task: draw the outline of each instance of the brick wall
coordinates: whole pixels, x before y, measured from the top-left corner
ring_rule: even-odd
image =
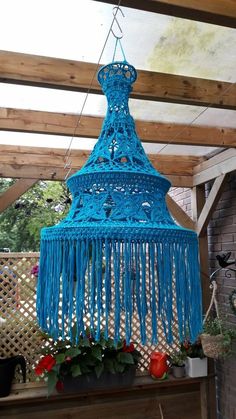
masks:
[[[219,267],[215,256],[221,252],[225,252],[232,251],[231,257],[236,259],[236,171],[230,175],[226,184],[220,200],[213,214],[208,230],[209,264],[209,274]],[[231,358],[216,363],[217,387],[217,407],[219,419],[236,419],[236,343],[234,343],[233,351],[235,352]],[[236,317],[231,310],[229,303],[229,296],[236,287],[236,275],[234,274],[230,277],[225,277],[225,270],[222,270],[216,277],[218,285],[218,299],[221,312],[224,316],[227,316],[227,321],[230,326],[236,326]],[[172,188],[170,192],[172,196],[181,207],[191,216],[191,193],[189,189],[177,188]],[[208,184],[206,190],[207,197],[212,184]]]
[[[231,258],[236,259],[236,172],[230,175],[226,184],[220,200],[210,222],[208,230],[209,255],[210,273],[219,267],[215,256],[221,252],[232,252]],[[217,397],[218,419],[236,419],[236,343],[233,348],[235,352],[229,359],[220,362],[216,362],[217,384]],[[229,297],[234,288],[236,290],[236,276],[233,272],[231,277],[227,277],[224,269],[216,275],[218,287],[218,299],[222,315],[226,316],[227,322],[230,326],[236,327],[236,316],[231,310],[229,302]],[[208,193],[210,189],[210,185],[208,185]]]
[[[187,188],[184,188],[174,187],[170,189],[169,193],[170,195],[181,207],[190,217],[192,216],[191,201],[191,189]]]

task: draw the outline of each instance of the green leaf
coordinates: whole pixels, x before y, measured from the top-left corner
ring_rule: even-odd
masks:
[[[92,349],[92,356],[100,361],[102,361],[102,355],[101,348],[98,346],[93,346]]]
[[[62,364],[65,360],[65,353],[60,353],[56,355],[55,354],[56,363],[58,364]]]
[[[121,373],[123,373],[125,369],[125,364],[121,364],[117,362],[116,365],[115,369],[116,367],[116,372]]]
[[[117,344],[117,348],[118,350],[123,348],[124,344],[122,341],[118,341]]]
[[[71,368],[71,372],[73,377],[78,377],[76,376],[82,375],[81,369],[79,364],[75,364],[77,365],[72,365]]]
[[[102,347],[108,346],[106,345],[107,343],[104,337],[101,337],[99,341],[96,343],[99,345]]]
[[[127,352],[120,352],[119,354],[118,352],[117,358],[118,362],[126,364],[134,364],[134,362],[133,358],[131,354]]]
[[[96,364],[95,371],[97,377],[98,379],[101,375],[104,369],[104,364],[100,363],[97,365]]]
[[[86,355],[82,357],[81,362],[83,365],[94,366],[95,366],[95,365],[97,361],[97,359],[90,354],[86,354]]]
[[[110,338],[109,337],[106,343],[107,348],[112,349],[116,349],[115,345],[114,344],[114,340]]]
[[[82,364],[80,365],[82,373],[82,374],[86,374],[91,372],[91,370],[86,364]]]
[[[51,370],[48,374],[48,396],[50,396],[52,394],[58,380],[57,372],[53,370]]]
[[[114,367],[114,363],[112,359],[106,359],[105,362],[105,367],[106,371],[111,372],[109,373],[115,374],[115,372],[116,372]]]
[[[75,347],[73,348],[69,348],[65,353],[65,357],[69,357],[73,358],[80,354],[81,354],[81,350],[79,348]]]
[[[90,342],[88,338],[86,337],[82,338],[81,337],[80,345],[83,347],[90,347]]]

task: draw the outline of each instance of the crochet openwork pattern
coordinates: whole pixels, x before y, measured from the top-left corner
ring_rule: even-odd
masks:
[[[176,301],[179,330],[179,339],[183,340],[187,333],[194,340],[201,329],[201,294],[199,272],[197,237],[195,232],[177,226],[168,211],[165,200],[165,196],[170,186],[170,182],[155,170],[148,159],[136,133],[134,121],[129,112],[128,101],[132,83],[137,79],[136,69],[125,61],[111,63],[101,68],[97,76],[108,102],[108,109],[98,141],[84,167],[68,179],[67,183],[73,197],[73,201],[69,214],[59,225],[41,230],[41,245],[40,268],[37,296],[37,312],[40,326],[55,337],[69,335],[72,339],[72,328],[75,323],[77,340],[84,331],[84,319],[89,313],[91,329],[99,339],[102,322],[105,326],[105,336],[109,335],[109,316],[112,311],[115,318],[114,336],[117,341],[120,336],[120,325],[122,312],[125,317],[126,339],[129,343],[132,333],[132,313],[137,310],[140,322],[140,335],[142,343],[146,343],[146,327],[145,322],[148,311],[152,313],[152,342],[156,344],[158,333],[158,321],[161,320],[167,341],[172,342],[172,330],[174,303]],[[62,316],[62,321],[58,322],[60,311]]]

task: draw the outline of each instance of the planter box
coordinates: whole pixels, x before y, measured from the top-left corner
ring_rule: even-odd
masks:
[[[193,358],[187,357],[186,367],[186,371],[188,376],[193,378],[196,377],[200,377],[207,376],[207,359],[206,357],[201,359],[202,358]]]
[[[9,395],[11,390],[12,381],[14,377],[15,373],[15,369],[17,365],[20,365],[24,383],[26,382],[26,362],[24,357],[20,355],[16,355],[18,356],[7,357],[9,358],[0,359],[0,397],[5,397]]]
[[[135,377],[136,367],[132,368],[132,367],[123,373],[118,373],[114,374],[107,372],[102,373],[98,379],[95,373],[74,377],[66,376],[64,379],[64,388],[63,392],[67,393],[80,392],[91,390],[110,388],[128,387],[132,385]]]

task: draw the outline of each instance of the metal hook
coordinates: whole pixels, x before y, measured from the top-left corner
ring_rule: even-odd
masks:
[[[113,35],[116,39],[122,39],[123,37],[123,32],[118,20],[116,16],[117,16],[118,11],[119,12],[121,13],[124,18],[125,16],[122,10],[119,6],[115,6],[114,8],[113,6],[113,15],[114,17],[113,22],[111,27],[111,31]],[[121,34],[122,35],[118,36],[114,33],[112,26],[113,28],[114,23],[115,21]]]

